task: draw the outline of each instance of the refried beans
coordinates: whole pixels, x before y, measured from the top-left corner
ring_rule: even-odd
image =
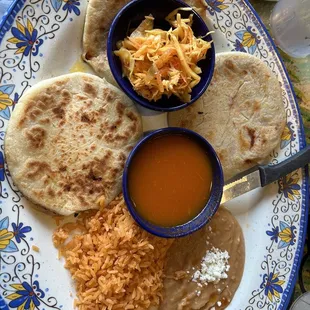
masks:
[[[193,234],[184,238],[176,239],[167,254],[167,263],[165,269],[165,276],[163,292],[163,300],[159,307],[151,309],[154,310],[196,310],[225,309],[232,299],[240,283],[243,273],[245,258],[245,250],[243,234],[240,226],[235,218],[229,211],[221,206],[210,223],[200,230]],[[227,273],[227,279],[221,279],[218,283],[214,282],[210,282],[205,285],[198,282],[194,282],[192,278],[195,272],[200,269],[202,260],[208,252],[215,248],[221,251],[227,251],[230,257],[228,261],[230,267]]]

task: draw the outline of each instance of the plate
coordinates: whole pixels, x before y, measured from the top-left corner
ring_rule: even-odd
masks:
[[[14,185],[5,164],[3,143],[6,127],[12,112],[19,99],[28,88],[41,80],[80,69],[91,71],[81,64],[79,57],[81,53],[81,42],[86,5],[86,1],[36,0],[16,0],[2,20],[0,31],[0,192],[0,284],[2,297],[9,305],[10,309],[27,309],[30,304],[30,309],[73,309],[74,287],[68,272],[63,267],[63,261],[58,259],[58,254],[52,243],[51,235],[56,226],[55,219],[31,207]],[[246,260],[244,274],[239,288],[228,309],[286,309],[293,290],[302,256],[308,215],[308,186],[307,171],[301,169],[265,188],[249,193],[225,205],[237,218],[243,229],[246,249]],[[297,103],[285,68],[266,29],[249,3],[244,0],[206,0],[206,11],[209,27],[215,30],[214,39],[217,52],[238,51],[249,53],[261,58],[279,78],[287,117],[287,125],[282,137],[281,146],[270,155],[270,162],[275,164],[294,154],[305,146],[305,139]],[[145,130],[167,126],[165,114],[142,111]]]

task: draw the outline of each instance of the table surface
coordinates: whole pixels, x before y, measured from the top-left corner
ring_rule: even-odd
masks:
[[[283,59],[293,84],[294,88],[302,114],[305,131],[308,145],[310,142],[310,56],[302,59],[296,59],[289,56],[280,50],[280,53]],[[272,1],[254,0],[250,0],[250,2],[258,13],[266,26],[269,30],[269,20],[270,14],[276,2]],[[306,289],[310,291],[310,260],[308,260],[303,269],[303,280]],[[0,18],[4,13],[13,0],[0,0]],[[297,283],[294,298],[295,300],[301,293],[300,286]]]

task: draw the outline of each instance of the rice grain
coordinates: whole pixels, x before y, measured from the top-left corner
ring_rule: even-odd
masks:
[[[74,305],[80,310],[88,310],[147,309],[153,305],[158,305],[162,297],[161,292],[163,285],[163,272],[166,254],[173,241],[156,237],[141,229],[134,221],[128,212],[122,197],[119,197],[108,206],[96,213],[90,211],[78,216],[77,223],[66,224],[56,229],[53,236],[54,245],[65,259],[65,265],[75,282],[77,297]],[[81,233],[75,233],[78,228]]]

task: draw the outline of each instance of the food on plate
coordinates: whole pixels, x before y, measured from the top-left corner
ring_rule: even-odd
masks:
[[[118,49],[113,53],[120,58],[122,64],[123,76],[128,78],[134,89],[139,95],[150,101],[155,101],[160,100],[164,94],[169,98],[172,94],[176,96],[185,103],[191,101],[191,94],[192,90],[201,80],[200,75],[202,71],[198,64],[200,60],[205,59],[207,52],[211,47],[211,42],[208,42],[201,38],[196,38],[191,27],[192,23],[193,14],[190,14],[188,18],[182,18],[179,11],[184,10],[188,11],[193,10],[190,8],[181,8],[175,10],[168,15],[166,19],[172,27],[168,31],[160,29],[154,29],[153,24],[154,19],[151,15],[146,17],[140,25],[131,35],[122,41],[117,43]]]
[[[38,246],[34,245],[32,245],[32,250],[39,253],[40,252],[40,248]]]
[[[104,2],[101,0],[90,0],[87,7],[83,38],[83,59],[91,65],[91,66],[99,76],[104,77],[110,82],[115,82],[110,70],[107,57],[107,38],[109,29],[113,19],[116,15],[130,0],[120,0],[116,1],[112,0],[105,0]],[[201,12],[203,18],[206,19],[206,6],[202,0],[185,0],[184,2],[194,7],[200,14]]]
[[[66,215],[79,211],[98,208],[98,202],[106,205],[120,193],[123,168],[129,152],[142,134],[142,123],[139,115],[133,104],[122,92],[99,77],[83,73],[73,73],[40,82],[27,91],[20,99],[10,119],[5,139],[5,152],[9,170],[14,182],[25,196],[35,203],[58,214]]]
[[[245,260],[245,249],[244,240],[241,228],[232,214],[221,206],[218,211],[207,225],[200,230],[186,237],[175,239],[167,254],[167,263],[164,271],[165,275],[163,294],[163,300],[159,308],[153,309],[166,310],[183,310],[198,309],[202,310],[219,309],[225,309],[232,299],[240,283],[243,272]]]
[[[281,88],[276,75],[269,69],[263,61],[249,54],[235,52],[229,53],[217,54],[215,69],[212,81],[204,95],[196,102],[188,108],[169,114],[168,119],[169,125],[184,127],[195,131],[207,139],[215,149],[222,163],[225,180],[253,166],[266,162],[271,152],[279,145],[286,121],[286,116],[281,93]]]
[[[184,135],[163,135],[151,139],[145,142],[133,157],[128,172],[128,184],[129,194],[132,201],[139,214],[145,219],[159,226],[170,227],[185,223],[194,218],[205,206],[209,198],[211,189],[213,176],[211,162],[204,148],[197,142]]]
[[[70,272],[75,283],[78,298],[75,303],[79,310],[124,309],[147,309],[153,305],[158,305],[161,299],[161,292],[163,285],[163,272],[166,254],[173,240],[155,237],[142,229],[136,224],[128,212],[122,197],[119,197],[107,207],[95,213],[81,214],[77,223],[68,223],[56,230],[53,236],[54,243],[66,260],[65,266]],[[81,232],[72,234],[78,228]]]
[[[128,212],[123,197],[119,196],[106,207],[96,211],[88,211],[80,214],[75,222],[66,223],[56,229],[53,236],[54,246],[59,249],[59,254],[65,258],[65,266],[69,271],[75,283],[77,295],[75,305],[79,310],[124,309],[144,309],[157,310],[194,309],[209,310],[214,306],[218,309],[224,309],[231,301],[239,285],[243,272],[245,257],[245,252],[243,235],[239,224],[230,212],[221,207],[208,225],[191,235],[184,238],[170,239],[159,238],[148,233],[138,226]]]
[[[207,18],[207,12],[208,4],[203,0],[184,0],[182,1],[186,3],[189,5],[195,9],[195,10],[201,17],[205,22],[206,23],[211,20]]]

